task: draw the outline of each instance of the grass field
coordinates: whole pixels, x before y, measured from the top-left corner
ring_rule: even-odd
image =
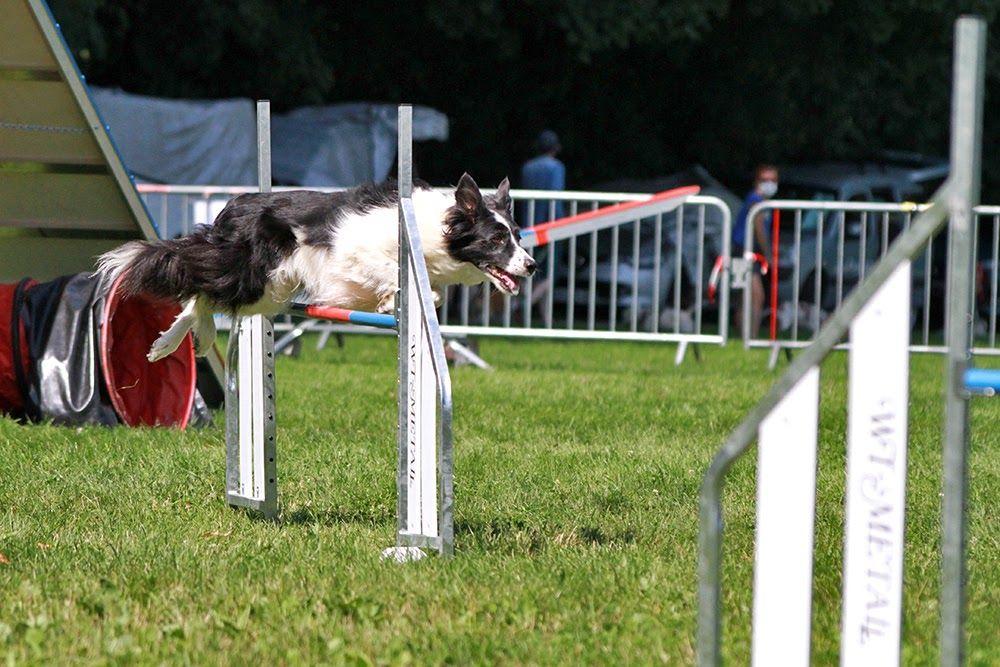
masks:
[[[381,549],[392,544],[395,521],[395,340],[351,336],[345,348],[316,351],[308,344],[300,359],[281,358],[278,365],[279,481],[283,518],[272,524],[225,506],[222,424],[198,431],[25,427],[0,418],[0,655],[9,664],[503,664],[691,664],[694,658],[698,488],[714,450],[775,378],[766,368],[766,353],[706,347],[701,361],[673,367],[673,345],[483,341],[481,352],[497,369],[493,374],[466,367],[453,370],[455,397],[456,557],[400,565],[378,561]],[[913,357],[906,568],[904,664],[937,663],[942,357]],[[1000,400],[976,399],[973,406],[968,639],[970,665],[1000,664],[1000,533],[990,517],[1000,494]],[[837,662],[844,464],[845,356],[837,354],[823,370],[814,603],[813,664]],[[748,664],[754,467],[752,456],[735,467],[726,486],[725,637],[729,664]]]

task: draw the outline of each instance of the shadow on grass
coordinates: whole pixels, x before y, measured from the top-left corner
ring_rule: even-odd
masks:
[[[375,508],[358,509],[354,508],[342,508],[320,509],[304,507],[295,509],[282,511],[278,520],[279,524],[287,525],[306,526],[316,525],[321,526],[354,525],[362,525],[374,528],[380,528],[395,525],[395,517],[392,512]]]
[[[471,543],[488,550],[500,550],[534,554],[553,547],[619,547],[637,542],[635,532],[629,529],[617,530],[593,525],[573,526],[559,526],[530,524],[520,519],[495,517],[489,520],[477,521],[460,520],[455,523],[456,541],[467,544]]]
[[[533,555],[550,548],[585,547],[614,548],[637,543],[637,535],[632,529],[592,525],[547,525],[530,523],[522,519],[500,516],[479,520],[457,520],[454,525],[456,540],[467,548],[475,548],[493,552],[516,553]],[[275,524],[281,526],[312,526],[329,527],[351,525],[380,530],[394,530],[396,519],[390,508],[327,508],[299,507],[282,510]],[[260,521],[266,521],[260,514],[244,509],[246,515]]]

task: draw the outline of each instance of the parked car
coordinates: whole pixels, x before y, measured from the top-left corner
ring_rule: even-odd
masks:
[[[780,167],[780,185],[778,195],[781,199],[808,199],[842,201],[867,201],[888,202],[923,201],[936,190],[949,173],[949,165],[947,161],[899,151],[890,151],[883,154],[884,160],[869,162],[825,162],[785,165]]]
[[[822,213],[814,209],[799,213],[798,253],[796,253],[795,211],[783,211],[779,229],[778,296],[779,303],[792,302],[798,285],[798,304],[809,304],[809,312],[820,314],[831,312],[879,259],[891,241],[904,230],[907,214],[870,211]],[[833,162],[783,166],[780,170],[781,180],[776,199],[791,200],[854,202],[924,202],[948,175],[948,162],[893,152],[897,162],[859,163]],[[939,290],[943,291],[943,263],[945,256],[941,241],[936,241],[931,252],[931,277],[927,279],[927,261],[915,261],[911,269],[913,289],[911,300],[914,322],[921,313],[926,288],[932,289],[932,301]],[[819,247],[822,253],[821,261],[817,257],[817,237],[822,227]],[[813,327],[813,320],[799,321],[800,326]],[[817,298],[817,273],[820,278]]]

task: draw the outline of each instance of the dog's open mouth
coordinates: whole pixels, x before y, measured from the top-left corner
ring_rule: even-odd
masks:
[[[484,267],[485,273],[490,277],[492,282],[499,290],[512,295],[517,295],[519,291],[519,281],[515,276],[495,266],[488,265]]]

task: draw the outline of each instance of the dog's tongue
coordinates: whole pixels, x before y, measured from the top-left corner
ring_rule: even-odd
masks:
[[[497,267],[489,266],[487,271],[501,283],[504,289],[512,294],[516,295],[519,290],[519,286],[517,278]]]
[[[517,279],[511,275],[504,272],[500,272],[500,278],[506,288],[513,294],[517,294],[519,285]]]

